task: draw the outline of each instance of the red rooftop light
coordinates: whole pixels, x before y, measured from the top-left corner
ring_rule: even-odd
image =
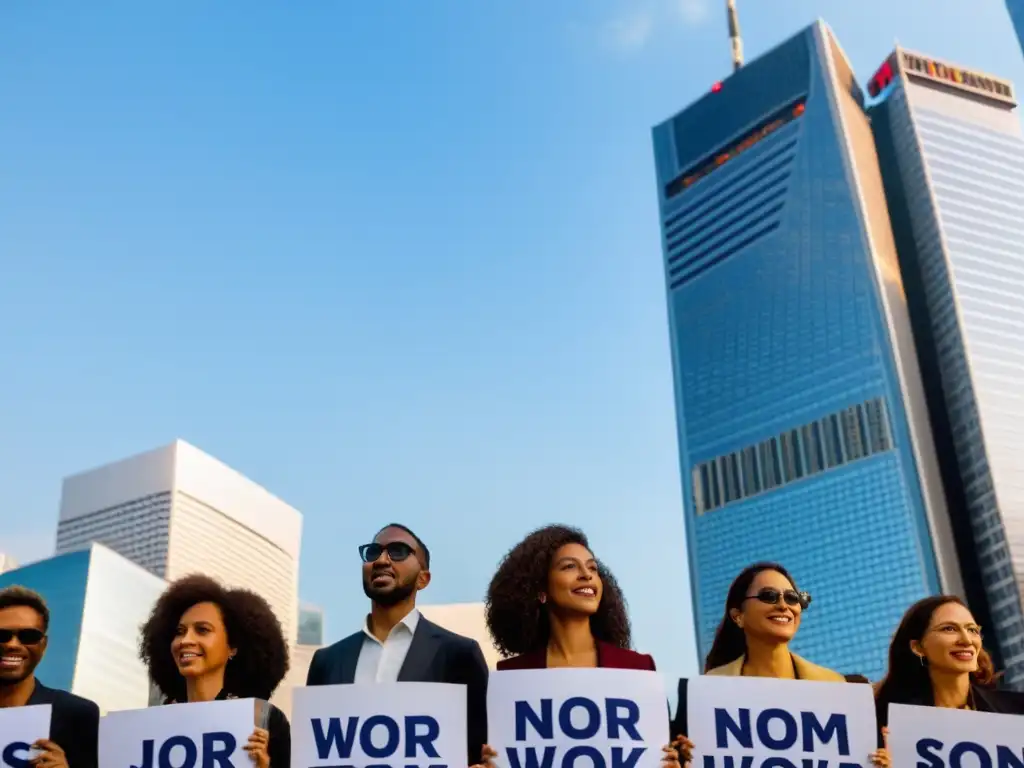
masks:
[[[720,82],[716,82],[711,86],[711,91],[714,93],[721,91],[722,87],[722,83]]]

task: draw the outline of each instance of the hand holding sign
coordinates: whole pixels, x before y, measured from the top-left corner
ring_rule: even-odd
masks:
[[[205,768],[246,765],[249,761],[240,758],[240,753],[253,733],[256,708],[256,701],[252,699],[229,699],[231,700],[184,704],[173,704],[145,709],[111,712],[100,721],[99,746],[99,765],[121,768]]]
[[[679,733],[673,741],[671,745],[677,751],[679,762],[681,762],[684,768],[688,768],[692,760],[694,744],[685,736]]]
[[[48,705],[14,707],[0,709],[0,765],[4,768],[28,768],[41,755],[32,755],[37,745],[49,736],[52,707]]]
[[[870,757],[870,762],[877,768],[891,768],[891,759],[888,747],[888,728],[882,728],[883,743],[883,747],[875,751]]]
[[[39,739],[34,742],[32,747],[39,752],[36,756],[30,759],[29,763],[36,768],[68,768],[68,761],[63,749],[54,742],[49,739]]]
[[[269,768],[270,763],[269,752],[269,732],[265,729],[257,727],[249,739],[244,749],[252,759],[257,768]]]

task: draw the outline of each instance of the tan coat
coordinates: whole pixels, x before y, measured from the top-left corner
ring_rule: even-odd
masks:
[[[845,682],[845,676],[826,668],[816,665],[792,653],[792,655],[797,675],[800,680],[832,682]],[[742,656],[732,662],[710,670],[705,674],[719,676],[741,676],[746,656]]]

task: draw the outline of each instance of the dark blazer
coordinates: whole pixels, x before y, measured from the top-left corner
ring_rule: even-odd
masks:
[[[290,723],[282,711],[268,702],[270,708],[267,725],[268,737],[268,753],[271,768],[290,768],[291,747],[290,730]],[[215,700],[228,700],[236,697],[226,691],[222,690]]]
[[[449,631],[431,622],[421,615],[418,620],[412,642],[398,676],[399,682],[433,682],[465,685],[467,689],[468,760],[471,765],[482,761],[482,748],[487,739],[486,700],[488,669],[479,645],[476,641]],[[306,682],[307,686],[353,683],[360,653],[366,636],[364,632],[359,631],[330,646],[317,650],[312,658]]]
[[[98,768],[98,731],[100,715],[99,708],[94,702],[62,690],[48,688],[37,679],[35,683],[35,687],[27,703],[29,705],[51,705],[50,739],[63,749],[67,759],[69,768]]]
[[[652,656],[621,648],[603,641],[597,641],[598,668],[606,668],[656,671],[655,664]],[[497,670],[543,669],[547,667],[547,649],[545,647],[538,650],[497,662]]]

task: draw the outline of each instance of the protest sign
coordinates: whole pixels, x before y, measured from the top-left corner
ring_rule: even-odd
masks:
[[[337,685],[298,688],[293,691],[292,732],[292,765],[298,768],[364,768],[368,766],[400,768],[463,768],[467,767],[467,695],[465,686],[437,683],[402,682],[398,683]]]
[[[694,744],[693,768],[847,768],[870,766],[869,757],[877,748],[877,728],[872,687],[865,685],[722,676],[699,676],[688,681],[688,736]]]
[[[498,753],[497,765],[503,768],[657,768],[663,757],[662,748],[669,742],[667,702],[662,678],[656,672],[616,669],[566,669],[512,670],[492,673],[488,685],[488,740]]]
[[[4,708],[0,708],[0,765],[4,768],[29,768],[29,761],[37,753],[30,747],[36,740],[49,738],[52,705],[40,705]]]
[[[99,733],[99,764],[105,768],[251,768],[253,762],[243,748],[254,731],[256,720],[263,708],[263,702],[252,699],[229,699],[231,700],[184,704],[173,704],[145,709],[111,712],[101,719]]]
[[[1020,715],[998,714],[932,707],[922,707],[893,704],[889,706],[888,722],[889,732],[888,742],[893,766],[915,766],[923,768],[1024,768],[1024,719]]]

